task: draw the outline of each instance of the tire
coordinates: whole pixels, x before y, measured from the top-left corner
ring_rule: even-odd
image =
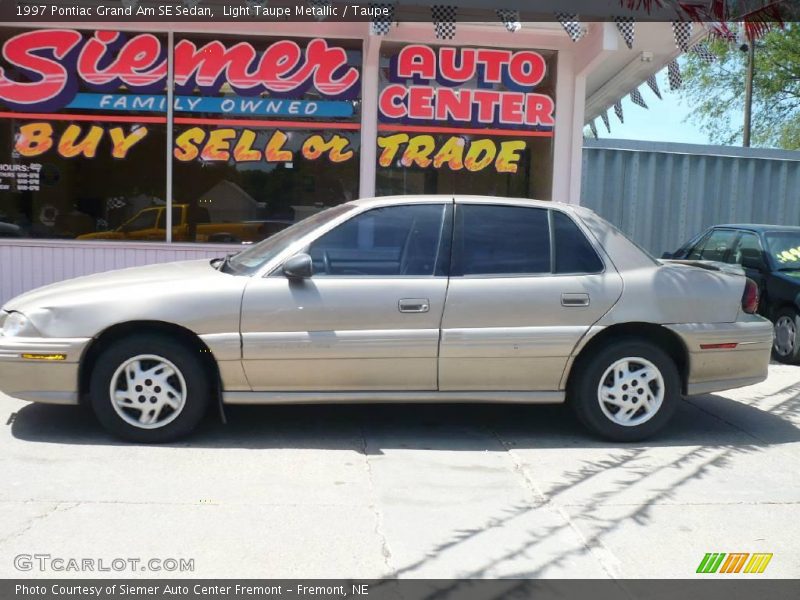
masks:
[[[777,361],[788,364],[797,364],[800,360],[800,341],[798,338],[798,332],[800,332],[800,316],[795,309],[787,307],[780,310],[776,313],[774,323],[774,333],[775,333],[772,352],[773,356]]]
[[[205,414],[212,397],[212,380],[200,360],[198,352],[166,336],[154,334],[140,334],[121,339],[104,350],[96,360],[90,377],[89,392],[90,403],[98,420],[113,435],[133,442],[152,443],[167,442],[188,434],[196,427]],[[112,397],[112,385],[119,400],[116,404]]]
[[[568,391],[568,401],[580,421],[593,433],[605,439],[617,442],[633,442],[648,438],[664,427],[673,415],[681,398],[681,379],[675,363],[671,357],[652,343],[634,338],[628,338],[611,342],[595,350],[578,363]],[[614,372],[625,372],[625,377],[617,382],[611,368],[616,366]],[[649,377],[649,381],[640,381],[642,376]]]

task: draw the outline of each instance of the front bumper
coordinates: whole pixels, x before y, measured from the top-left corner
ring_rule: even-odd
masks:
[[[78,376],[80,359],[91,338],[44,338],[8,337],[0,336],[0,391],[10,396],[29,401],[56,404],[78,404]],[[45,358],[54,356],[63,356],[63,359]]]
[[[719,324],[688,324],[668,325],[667,327],[679,335],[687,347],[689,359],[685,394],[696,395],[751,385],[766,380],[773,342],[773,324],[768,320],[756,315],[742,315],[736,322]]]

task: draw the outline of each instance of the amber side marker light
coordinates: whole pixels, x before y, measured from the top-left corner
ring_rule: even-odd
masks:
[[[735,349],[738,345],[738,343],[721,343],[717,344],[701,344],[700,346],[701,350],[724,349]]]
[[[66,360],[66,354],[37,354],[25,353],[21,355],[23,359],[35,360],[56,361],[61,361]]]

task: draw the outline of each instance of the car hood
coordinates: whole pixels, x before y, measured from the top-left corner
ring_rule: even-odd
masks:
[[[237,330],[241,295],[249,278],[222,273],[212,266],[209,258],[129,268],[76,278],[38,288],[12,299],[2,308],[21,312],[29,317],[38,331],[44,335],[58,337],[90,337],[114,324],[131,321],[163,321],[183,325],[199,333],[210,333]]]

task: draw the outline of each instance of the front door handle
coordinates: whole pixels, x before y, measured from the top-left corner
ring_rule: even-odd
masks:
[[[561,298],[561,305],[565,307],[586,307],[590,305],[590,298],[589,294],[583,293],[562,293]]]
[[[427,313],[430,309],[430,301],[426,298],[407,298],[403,299],[400,299],[398,303],[398,308],[400,312],[407,313]]]

